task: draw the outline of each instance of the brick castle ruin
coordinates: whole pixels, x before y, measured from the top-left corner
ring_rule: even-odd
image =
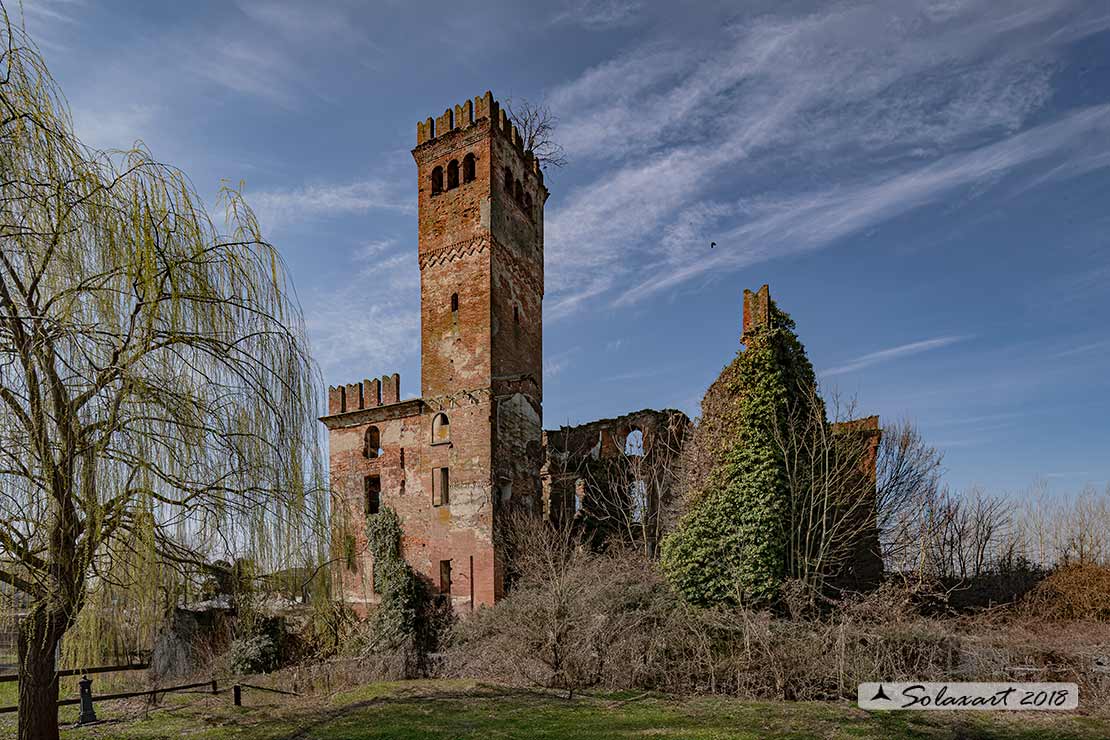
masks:
[[[544,432],[542,425],[542,301],[544,290],[543,213],[548,194],[540,167],[505,112],[489,92],[417,124],[418,241],[421,293],[421,397],[402,401],[398,374],[329,388],[327,415],[321,419],[329,431],[333,518],[345,556],[338,557],[336,582],[347,603],[361,611],[378,600],[373,588],[373,562],[366,543],[366,517],[390,506],[403,520],[403,557],[460,611],[495,603],[504,593],[508,573],[495,534],[495,525],[509,510],[524,509],[557,521],[567,517],[589,518],[597,531],[633,518],[641,525],[658,520],[664,495],[645,495],[665,485],[666,462],[677,452],[689,421],[682,412],[645,410],[576,427]],[[758,304],[745,297],[745,326]]]

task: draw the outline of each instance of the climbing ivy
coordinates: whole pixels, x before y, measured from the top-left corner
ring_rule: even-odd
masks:
[[[374,623],[375,646],[380,650],[393,650],[411,645],[418,632],[418,621],[427,597],[426,590],[411,567],[404,560],[401,553],[402,528],[400,518],[392,508],[384,507],[377,513],[368,515],[366,528],[369,548],[373,559],[373,585],[381,600],[373,617]]]
[[[813,390],[816,384],[815,373],[795,332],[794,321],[771,302],[769,324],[753,328],[747,338],[747,346],[722,373],[704,400],[702,424],[717,432],[706,437],[714,463],[699,488],[690,495],[687,509],[674,532],[663,542],[662,565],[674,585],[691,602],[704,605],[726,603],[767,604],[775,599],[786,573],[786,537],[789,503],[785,464],[777,439],[784,431],[782,424],[796,404],[821,403],[824,416],[823,403]]]

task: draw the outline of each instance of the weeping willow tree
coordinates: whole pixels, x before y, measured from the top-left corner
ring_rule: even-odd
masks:
[[[235,189],[222,191],[226,227],[218,228],[182,172],[154,161],[144,149],[106,154],[87,149],[76,139],[66,105],[35,47],[0,4],[0,434],[0,583],[24,608],[18,624],[19,738],[58,738],[56,648],[66,634],[84,628],[93,634],[121,621],[152,619],[187,574],[217,555],[248,554],[265,570],[311,563],[324,511],[315,421],[319,382],[304,341],[302,317],[279,256],[262,238],[256,219]]]

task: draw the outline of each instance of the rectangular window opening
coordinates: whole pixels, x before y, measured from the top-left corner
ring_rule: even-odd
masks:
[[[434,469],[432,482],[433,506],[439,506],[449,504],[449,490],[450,486],[449,471],[447,467]]]
[[[376,514],[379,512],[381,504],[381,483],[379,475],[371,475],[364,478],[364,490],[365,494],[364,507],[366,515]]]

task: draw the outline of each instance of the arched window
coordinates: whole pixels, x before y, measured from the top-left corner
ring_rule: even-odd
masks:
[[[443,190],[443,169],[438,166],[433,169],[431,176],[431,194],[434,195],[441,193]]]
[[[515,184],[515,199],[517,203],[523,205],[524,201],[523,194],[524,196],[523,188],[521,183],[518,179]]]
[[[475,180],[476,173],[475,160],[474,154],[468,153],[464,158],[462,167],[463,171],[463,182],[467,183]]]
[[[524,202],[526,211],[530,219],[534,218],[533,203],[532,196],[526,192]]]
[[[447,167],[447,184],[446,186],[448,190],[458,187],[459,183],[459,165],[457,160],[452,160]]]
[[[364,457],[371,459],[379,457],[382,453],[380,438],[380,430],[375,426],[371,426],[366,429],[364,440]]]
[[[450,423],[446,414],[441,412],[435,415],[432,422],[432,443],[436,444],[450,441]]]
[[[503,171],[504,188],[511,197],[513,193],[513,178],[511,170],[506,166]]]
[[[633,428],[627,436],[625,442],[625,455],[630,456],[641,456],[644,454],[643,443],[643,434],[641,430]]]

